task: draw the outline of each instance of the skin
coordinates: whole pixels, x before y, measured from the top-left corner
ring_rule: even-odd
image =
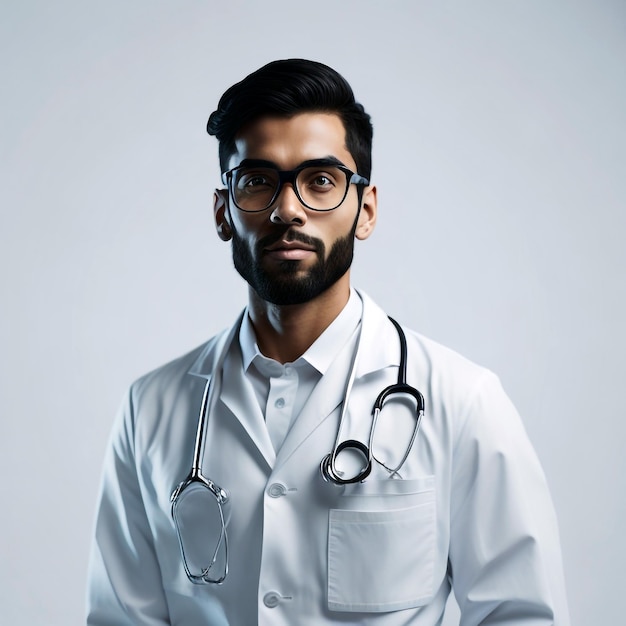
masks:
[[[251,259],[271,275],[285,278],[285,266],[289,265],[289,275],[295,280],[309,275],[312,267],[319,262],[319,250],[296,239],[300,235],[324,243],[324,261],[337,240],[350,236],[353,230],[355,239],[366,240],[373,232],[377,214],[377,193],[374,185],[364,188],[359,211],[357,188],[351,184],[345,200],[336,210],[326,213],[309,210],[299,202],[291,186],[286,183],[275,203],[266,210],[258,213],[244,213],[231,203],[226,190],[216,190],[214,196],[214,215],[217,234],[224,241],[230,241],[235,231],[241,245],[247,247]],[[339,116],[331,113],[301,113],[289,118],[262,118],[241,130],[236,141],[236,150],[229,160],[229,168],[237,167],[244,158],[272,161],[279,169],[289,170],[310,159],[335,157],[353,171],[357,171],[356,163],[345,145],[345,129]],[[294,361],[306,351],[338,315],[348,301],[350,286],[350,267],[334,283],[314,297],[300,304],[276,304],[263,299],[250,283],[248,290],[250,316],[260,351],[265,355],[282,363]],[[262,239],[269,242],[258,250],[256,243]]]

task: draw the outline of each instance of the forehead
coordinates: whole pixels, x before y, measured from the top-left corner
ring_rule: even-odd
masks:
[[[289,118],[263,117],[244,127],[238,134],[235,141],[235,153],[230,157],[229,168],[235,167],[244,159],[261,159],[274,162],[280,169],[290,169],[307,160],[333,156],[350,168],[355,170],[355,163],[346,146],[346,132],[341,118],[335,113],[308,112],[298,114]]]

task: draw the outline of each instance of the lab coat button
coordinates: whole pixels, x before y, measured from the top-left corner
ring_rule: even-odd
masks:
[[[268,495],[273,498],[277,498],[286,495],[287,491],[286,487],[279,483],[273,483],[268,489]]]
[[[263,598],[263,602],[267,608],[274,608],[280,603],[281,595],[276,592],[272,591],[265,594]]]
[[[275,401],[275,407],[280,409],[284,407],[285,405],[285,399],[281,397]]]

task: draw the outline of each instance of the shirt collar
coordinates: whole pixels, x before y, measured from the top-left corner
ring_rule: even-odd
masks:
[[[349,339],[361,321],[363,304],[357,292],[351,288],[348,302],[339,314],[320,336],[297,361],[303,360],[316,369],[321,375],[325,374],[341,349]],[[260,352],[252,324],[247,311],[243,318],[239,334],[239,340],[242,354],[244,370],[247,370],[258,355],[265,358]]]

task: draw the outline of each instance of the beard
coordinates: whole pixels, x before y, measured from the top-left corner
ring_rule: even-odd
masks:
[[[309,237],[299,232],[282,229],[259,240],[255,245],[255,254],[253,255],[250,248],[233,228],[232,234],[232,253],[235,269],[263,300],[278,305],[293,305],[308,302],[324,292],[341,278],[351,266],[354,252],[354,237],[358,218],[358,214],[349,234],[336,240],[326,257],[324,244],[321,240]],[[267,271],[259,262],[265,248],[284,237],[287,241],[298,241],[314,247],[318,260],[306,273],[302,273],[299,260],[283,260],[271,271]]]

